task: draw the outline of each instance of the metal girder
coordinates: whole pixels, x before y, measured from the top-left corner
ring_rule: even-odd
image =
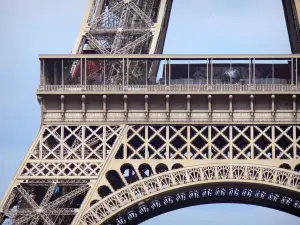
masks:
[[[56,207],[57,206],[62,204],[71,199],[75,196],[76,196],[85,192],[90,188],[88,187],[90,186],[86,185],[82,187],[80,187],[68,193],[60,198],[55,200],[47,205],[47,209],[51,209]]]
[[[126,4],[122,1],[121,1],[115,5],[106,12],[103,13],[97,18],[92,22],[91,27],[92,30],[95,29],[95,28],[100,26],[101,28],[101,21],[102,23],[105,19],[105,16],[110,13],[112,14],[116,11],[123,7]]]
[[[111,54],[114,54],[119,48],[122,41],[122,30],[127,20],[127,19],[129,12],[128,7],[125,5],[123,8],[120,20],[121,21],[120,28],[118,30],[114,39],[114,41],[111,48]]]
[[[132,42],[127,44],[127,45],[116,52],[114,53],[117,54],[125,54],[129,52],[129,50],[144,42],[149,39],[149,38],[153,36],[152,32],[149,32],[145,34]]]
[[[87,33],[86,32],[85,37],[86,37],[88,41],[90,46],[95,48],[100,54],[109,54],[109,52],[99,43],[97,39],[92,36],[91,34]]]
[[[21,225],[31,220],[33,216],[34,218],[35,214],[30,214],[32,215],[28,215],[24,217],[21,217],[21,218],[14,221],[14,224],[19,225]],[[40,217],[38,216],[37,216],[38,218]]]
[[[44,207],[47,203],[48,205],[48,203],[54,192],[56,187],[56,184],[54,183],[52,183],[46,193],[40,205],[42,207]]]
[[[144,20],[146,24],[150,27],[154,25],[154,23],[149,16],[145,14],[145,12],[140,9],[134,2],[130,1],[129,0],[128,4],[135,12],[136,13]]]
[[[27,202],[32,208],[38,208],[38,205],[37,204],[31,197],[24,188],[20,185],[19,186],[18,184],[17,189]]]
[[[97,29],[90,31],[90,34],[94,35],[92,36],[103,35],[108,35],[115,34],[120,30],[118,29]],[[143,34],[149,31],[149,29],[145,28],[133,28],[131,29],[127,28],[123,28],[122,31],[122,33],[126,34],[130,34],[134,35]]]

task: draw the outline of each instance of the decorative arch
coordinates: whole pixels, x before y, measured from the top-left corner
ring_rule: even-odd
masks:
[[[82,218],[82,222],[86,224],[136,224],[163,213],[176,209],[189,206],[203,204],[228,202],[252,204],[277,209],[300,217],[300,174],[296,172],[274,167],[249,164],[237,164],[233,165],[225,164],[216,164],[214,165],[201,165],[174,170],[169,171],[152,176],[131,184],[102,199],[93,206]]]

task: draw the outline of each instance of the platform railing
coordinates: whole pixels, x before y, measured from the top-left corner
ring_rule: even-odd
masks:
[[[93,85],[46,85],[38,87],[38,92],[266,92],[291,92],[300,91],[300,85],[278,84],[274,85],[270,84],[244,85],[240,84],[216,84],[210,85],[202,84],[204,85],[196,84],[184,84],[166,85],[162,85],[159,84],[155,85]]]

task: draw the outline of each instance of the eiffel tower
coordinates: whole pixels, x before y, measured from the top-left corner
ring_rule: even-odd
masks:
[[[173,0],[90,0],[73,52],[69,55],[40,55],[40,83],[37,94],[42,116],[40,130],[0,204],[0,224],[47,225],[84,225],[107,224],[114,225],[137,224],[161,214],[188,206],[224,202],[252,204],[280,210],[300,217],[300,100],[299,71],[300,45],[300,2],[296,0],[282,0],[291,46],[292,54],[278,55],[162,55]]]

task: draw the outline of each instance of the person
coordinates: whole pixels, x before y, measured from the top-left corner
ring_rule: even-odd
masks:
[[[242,80],[242,85],[244,85],[244,80]]]

